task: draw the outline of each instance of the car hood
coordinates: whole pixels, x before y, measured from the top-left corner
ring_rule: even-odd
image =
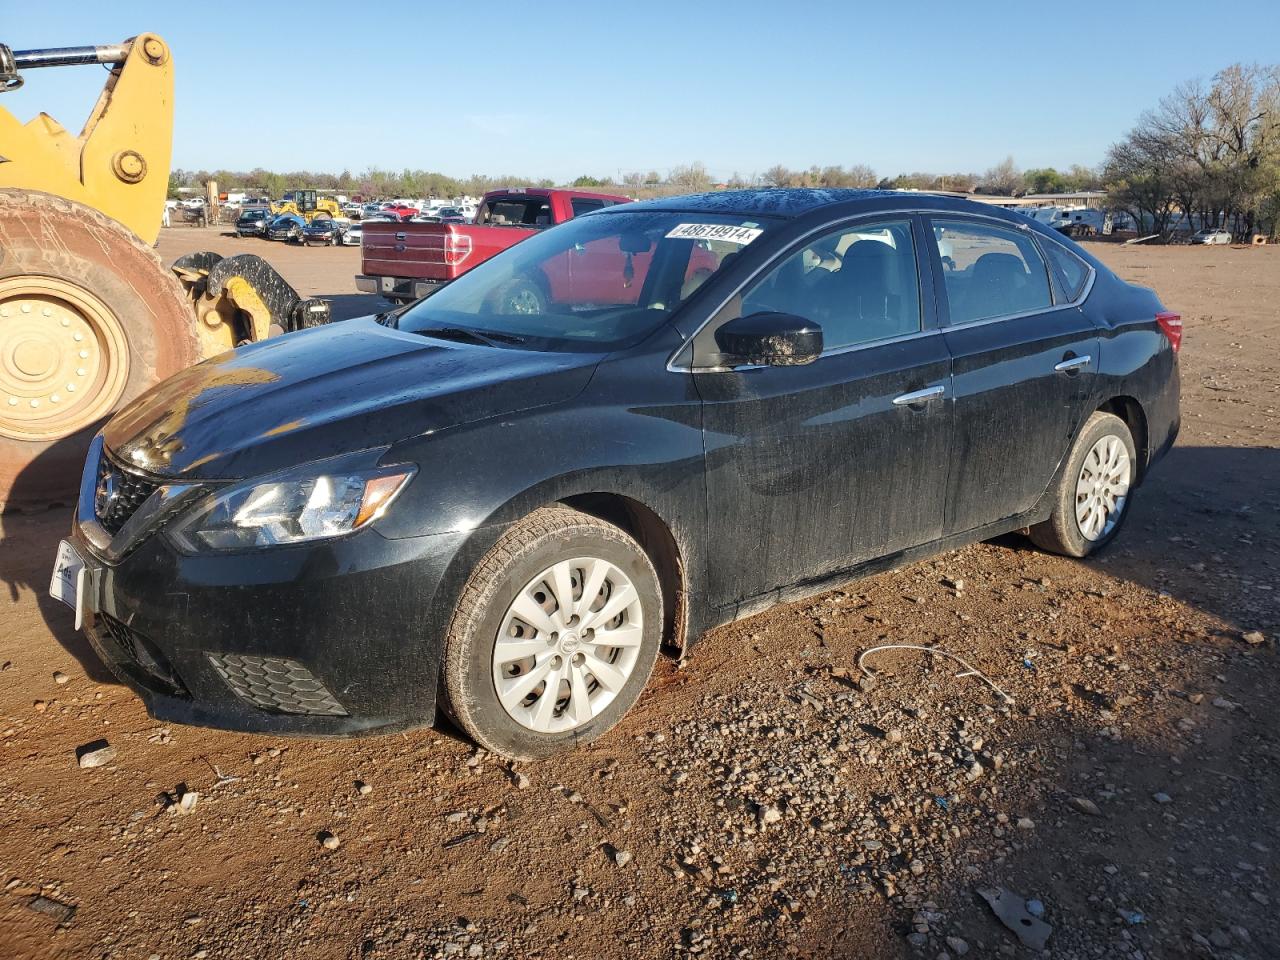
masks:
[[[552,353],[445,341],[389,329],[370,317],[334,323],[229,351],[179,373],[144,394],[115,415],[104,429],[104,443],[118,460],[159,476],[192,480],[224,480],[251,477],[330,456],[391,444],[401,439],[569,399],[584,389],[602,355],[581,353]]]

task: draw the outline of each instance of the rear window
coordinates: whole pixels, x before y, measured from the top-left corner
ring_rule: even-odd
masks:
[[[1044,242],[1042,245],[1057,282],[1067,302],[1075,301],[1082,293],[1089,277],[1089,267],[1085,262],[1062,246],[1053,242]]]
[[[534,226],[551,225],[551,211],[548,199],[541,197],[509,197],[495,199],[489,203],[487,209],[482,214],[480,221],[496,225],[519,225]]]

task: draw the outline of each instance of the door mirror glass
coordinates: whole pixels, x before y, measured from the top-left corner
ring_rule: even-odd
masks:
[[[785,366],[807,364],[817,359],[823,351],[823,334],[818,324],[795,315],[775,312],[758,312],[724,323],[715,333],[716,342],[722,355],[722,365],[731,367],[754,365]]]

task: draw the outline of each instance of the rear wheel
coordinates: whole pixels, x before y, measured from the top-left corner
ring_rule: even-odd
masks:
[[[1096,551],[1115,537],[1127,515],[1132,489],[1137,477],[1137,458],[1132,435],[1124,421],[1111,414],[1096,411],[1086,423],[1072,448],[1055,490],[1054,510],[1049,519],[1030,528],[1030,539],[1042,549],[1072,557],[1084,557]]]
[[[467,734],[485,748],[518,760],[544,757],[589,742],[613,727],[639,697],[653,668],[661,641],[662,603],[656,572],[640,546],[622,530],[589,515],[558,507],[538,510],[510,528],[477,566],[464,589],[446,639],[443,674],[446,708]]]
[[[0,506],[33,507],[70,499],[77,490],[85,453],[95,428],[107,415],[158,381],[196,361],[199,347],[191,309],[178,282],[149,248],[124,227],[88,207],[50,194],[0,189]]]

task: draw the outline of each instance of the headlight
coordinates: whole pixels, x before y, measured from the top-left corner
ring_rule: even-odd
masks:
[[[392,467],[363,470],[348,470],[246,482],[214,495],[168,529],[177,544],[186,552],[233,551],[306,542],[345,535],[365,526],[384,513],[415,472],[412,466],[402,464]]]

